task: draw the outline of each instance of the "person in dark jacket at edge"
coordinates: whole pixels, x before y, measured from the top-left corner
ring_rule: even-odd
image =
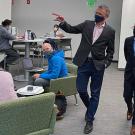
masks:
[[[132,119],[131,135],[135,135],[135,25],[133,28],[133,36],[128,37],[125,39],[124,48],[124,54],[126,62],[126,64],[124,76],[124,91],[123,95],[126,103],[127,105],[127,119],[128,121]],[[133,102],[134,100],[134,104]]]

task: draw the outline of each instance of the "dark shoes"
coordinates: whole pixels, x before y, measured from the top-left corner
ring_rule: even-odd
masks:
[[[85,126],[84,129],[84,134],[88,134],[92,132],[93,128],[93,122],[89,122],[87,121]]]
[[[57,122],[59,120],[61,120],[65,117],[63,115],[59,116],[57,114],[56,118]]]
[[[131,120],[133,115],[133,114],[127,111],[127,120]]]

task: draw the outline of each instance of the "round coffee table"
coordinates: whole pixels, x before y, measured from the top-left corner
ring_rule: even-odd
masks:
[[[32,96],[44,93],[44,91],[43,87],[39,86],[36,86],[28,85],[26,86],[21,88],[16,91],[17,95],[20,97],[28,96]],[[32,90],[27,89],[30,87],[32,87]]]

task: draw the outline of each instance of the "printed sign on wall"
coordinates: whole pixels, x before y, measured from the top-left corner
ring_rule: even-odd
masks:
[[[96,0],[87,0],[87,3],[89,7],[95,6],[94,5],[96,2]]]

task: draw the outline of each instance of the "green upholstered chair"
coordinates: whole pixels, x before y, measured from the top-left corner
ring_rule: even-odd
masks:
[[[54,127],[56,119],[56,115],[54,107],[55,96],[54,93],[46,93],[40,95],[22,98],[17,99],[9,102],[9,101],[4,103],[0,103],[0,135],[48,135],[53,132]]]
[[[56,92],[61,91],[63,92],[65,96],[69,96],[74,95],[76,103],[77,106],[77,100],[76,93],[77,95],[76,84],[77,70],[77,66],[76,66],[72,64],[68,64],[67,62],[68,72],[69,72],[67,77],[55,79],[52,79],[50,82],[50,87],[48,89],[49,93],[50,92],[58,93]]]

